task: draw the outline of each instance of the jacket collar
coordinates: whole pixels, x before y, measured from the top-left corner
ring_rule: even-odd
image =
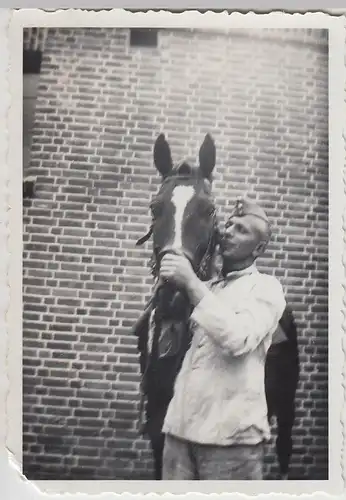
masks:
[[[248,267],[241,270],[233,271],[229,272],[226,276],[220,275],[220,274],[211,280],[211,284],[214,285],[223,282],[226,284],[234,279],[236,279],[242,276],[249,275],[258,272],[258,270],[255,264],[256,263],[254,263],[249,266]]]
[[[246,268],[242,269],[243,270],[232,271],[228,273],[227,274],[224,278],[226,281],[243,276],[243,275],[252,274],[255,272],[258,272],[257,268],[254,262],[251,265]]]

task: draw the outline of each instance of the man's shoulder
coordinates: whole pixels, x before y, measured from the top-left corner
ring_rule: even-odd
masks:
[[[254,273],[252,275],[254,281],[257,285],[268,289],[269,290],[276,290],[281,293],[283,293],[283,289],[282,284],[278,277],[275,276],[258,270]]]
[[[226,277],[225,289],[231,291],[233,288],[233,283],[238,282],[240,286],[245,286],[247,290],[249,285],[252,291],[258,291],[261,295],[262,291],[264,294],[273,292],[274,294],[278,293],[283,296],[283,289],[282,285],[280,281],[276,276],[263,272],[259,270],[254,266],[247,272],[236,278],[238,279],[227,279]],[[248,283],[248,285],[244,284]]]
[[[280,279],[276,276],[272,274],[270,274],[266,272],[261,271],[257,269],[257,271],[255,274],[260,277],[261,280],[271,282],[269,281],[281,283],[280,282]]]

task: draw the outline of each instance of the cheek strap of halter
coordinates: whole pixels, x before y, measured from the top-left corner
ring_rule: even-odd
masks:
[[[219,244],[220,236],[219,228],[218,226],[216,217],[214,217],[214,226],[213,231],[210,237],[207,248],[201,260],[197,273],[198,277],[201,279],[205,278],[208,270],[208,267],[213,257],[216,246]]]
[[[219,230],[217,222],[215,217],[214,222],[214,230],[208,243],[208,246],[197,271],[198,275],[202,274],[203,275],[206,271],[207,265],[208,267],[208,262],[211,258],[214,251],[215,247],[219,242]],[[137,240],[136,245],[137,247],[143,244],[148,241],[151,236],[153,232],[154,225],[152,223],[148,231],[144,236]],[[151,261],[150,266],[152,270],[152,273],[155,277],[157,274],[157,264],[155,260],[155,255],[153,254]]]
[[[153,232],[153,224],[152,224],[149,229],[148,231],[144,236],[137,240],[136,245],[136,246],[140,246],[141,245],[147,241],[148,241],[151,236]]]

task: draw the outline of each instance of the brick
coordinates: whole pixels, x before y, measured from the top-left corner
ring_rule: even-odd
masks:
[[[83,402],[83,407],[88,408],[98,408],[96,409],[108,408],[108,401],[100,400],[102,399],[85,399]]]

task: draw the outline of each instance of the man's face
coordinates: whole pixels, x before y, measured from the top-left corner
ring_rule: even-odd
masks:
[[[254,253],[260,243],[263,239],[263,225],[261,220],[251,215],[246,215],[241,217],[235,216],[231,218],[227,221],[220,245],[220,248],[224,259],[236,262],[248,259],[251,255],[256,256]]]

